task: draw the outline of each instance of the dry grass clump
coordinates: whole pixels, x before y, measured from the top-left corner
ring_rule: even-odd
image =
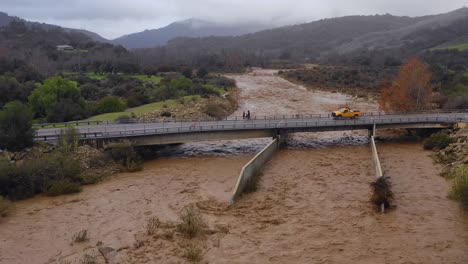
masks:
[[[143,240],[136,238],[135,239],[133,246],[134,249],[138,249],[144,246],[145,244],[145,242]]]
[[[83,255],[82,259],[80,259],[79,263],[82,264],[96,264],[98,263],[97,258],[95,255],[88,254],[84,254],[86,255]]]
[[[161,224],[160,220],[159,219],[155,217],[152,217],[148,219],[146,225],[146,231],[147,235],[151,236],[155,234],[156,234],[157,231]]]
[[[204,219],[198,210],[193,206],[189,206],[184,209],[180,215],[180,221],[177,226],[177,231],[189,237],[189,238],[193,238],[206,233],[208,227]]]
[[[194,244],[190,243],[190,244],[185,245],[184,250],[184,257],[190,261],[193,262],[200,262],[203,258],[203,250]]]
[[[75,243],[80,243],[84,242],[89,241],[89,234],[87,230],[85,229],[78,232],[73,235],[72,240]]]
[[[372,197],[371,198],[371,202],[380,208],[380,207],[383,203],[385,208],[390,208],[391,204],[392,201],[394,196],[392,190],[391,191],[392,185],[390,179],[390,177],[385,176],[378,178],[376,181],[371,183],[371,187],[373,191]]]

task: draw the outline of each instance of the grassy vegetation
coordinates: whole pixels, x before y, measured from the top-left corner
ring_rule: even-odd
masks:
[[[441,132],[440,132],[433,134],[424,141],[424,149],[429,150],[438,149],[442,149],[446,147],[451,144],[453,140],[450,136],[445,133]]]
[[[468,44],[459,44],[457,45],[453,45],[446,48],[450,49],[457,50],[461,51],[466,50],[468,49]]]
[[[194,244],[192,243],[185,245],[184,250],[184,257],[190,261],[193,262],[200,262],[203,258],[203,254],[202,249],[201,249]]]
[[[151,236],[156,234],[157,231],[161,224],[160,220],[159,219],[155,217],[152,217],[147,220],[146,229],[146,231],[147,235]]]
[[[151,75],[151,76],[140,74],[135,74],[131,75],[125,74],[119,74],[121,73],[117,74],[119,77],[130,78],[136,79],[145,82],[152,82],[156,84],[159,84],[160,80],[161,82],[162,77],[158,76]],[[88,73],[87,76],[92,79],[95,80],[104,80],[108,77],[106,76],[108,75],[104,74]]]
[[[125,111],[112,113],[103,114],[91,117],[87,120],[95,121],[99,120],[100,121],[112,121],[124,115],[129,115],[133,113],[138,117],[150,112],[159,110],[166,107],[171,107],[180,104],[180,100],[173,100],[169,100],[148,104],[133,108],[126,109]],[[185,101],[190,100],[194,98],[200,99],[200,96],[196,95],[192,96],[187,96],[183,97]]]
[[[57,180],[52,182],[50,186],[46,191],[47,196],[57,196],[67,194],[78,193],[82,191],[81,185],[68,179],[63,179],[65,180]]]
[[[184,209],[180,215],[180,221],[177,226],[177,231],[185,235],[190,238],[193,238],[202,235],[206,233],[208,227],[204,219],[198,210],[193,206],[189,206]]]
[[[450,193],[450,197],[457,200],[461,202],[464,208],[468,210],[468,173],[466,173],[468,170],[467,166],[462,166],[464,167],[455,168],[456,171],[455,171],[453,176],[455,177],[453,183],[452,188]]]

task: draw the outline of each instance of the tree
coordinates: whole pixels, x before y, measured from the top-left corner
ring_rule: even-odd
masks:
[[[84,119],[86,116],[83,106],[78,103],[74,102],[70,99],[66,98],[67,99],[62,99],[52,106],[52,108],[48,111],[47,120],[49,122],[68,122],[70,121]]]
[[[107,96],[96,103],[94,112],[97,114],[109,113],[114,112],[119,112],[124,111],[126,107],[124,103],[117,98],[112,96]]]
[[[432,79],[432,75],[427,64],[422,63],[417,57],[409,60],[406,64],[402,66],[398,76],[392,85],[383,89],[379,103],[382,110],[387,111],[408,111],[425,109],[430,108],[431,105],[432,93],[434,86],[431,81]]]
[[[20,150],[27,147],[31,146],[33,143],[34,135],[34,131],[32,125],[33,115],[30,110],[27,106],[17,101],[13,101],[5,105],[0,112],[0,148],[5,148],[11,150]]]
[[[202,68],[198,70],[197,73],[197,77],[201,78],[203,79],[207,74],[208,76],[208,71],[204,68]]]
[[[190,79],[192,78],[192,69],[187,67],[188,68],[184,68],[182,72],[182,75],[187,78]]]
[[[0,100],[0,107],[1,107],[8,102],[17,99],[19,96],[19,88],[20,84],[18,82],[14,77],[0,76],[0,95],[1,93]]]
[[[29,97],[29,102],[31,107],[33,111],[37,117],[45,117],[49,113],[56,103],[57,103],[62,99],[69,99],[73,102],[79,104],[83,107],[84,102],[81,96],[81,93],[75,82],[65,79],[61,77],[54,77],[46,80],[44,84],[40,85],[33,91]]]

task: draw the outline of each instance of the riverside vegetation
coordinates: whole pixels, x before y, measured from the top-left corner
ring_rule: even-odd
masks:
[[[436,151],[432,156],[435,162],[441,163],[445,166],[441,175],[452,181],[452,188],[449,194],[449,197],[460,202],[465,209],[468,210],[468,129],[462,129],[449,135],[449,134],[441,132],[433,134],[424,141],[424,149]]]
[[[78,132],[73,128],[68,128],[61,136],[61,141],[57,148],[45,146],[40,144],[26,151],[21,158],[12,159],[12,153],[4,152],[0,159],[0,214],[5,215],[11,207],[9,200],[19,200],[29,198],[37,194],[43,193],[49,196],[55,196],[80,192],[83,185],[96,183],[115,171],[122,171],[134,172],[142,169],[142,160],[139,155],[131,145],[125,142],[117,144],[107,152],[102,152],[87,146],[79,146],[77,142]]]

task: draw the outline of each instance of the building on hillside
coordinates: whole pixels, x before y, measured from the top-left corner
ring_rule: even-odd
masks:
[[[57,47],[56,45],[57,51],[63,51],[71,50],[75,49],[71,46],[67,45],[58,45]]]

